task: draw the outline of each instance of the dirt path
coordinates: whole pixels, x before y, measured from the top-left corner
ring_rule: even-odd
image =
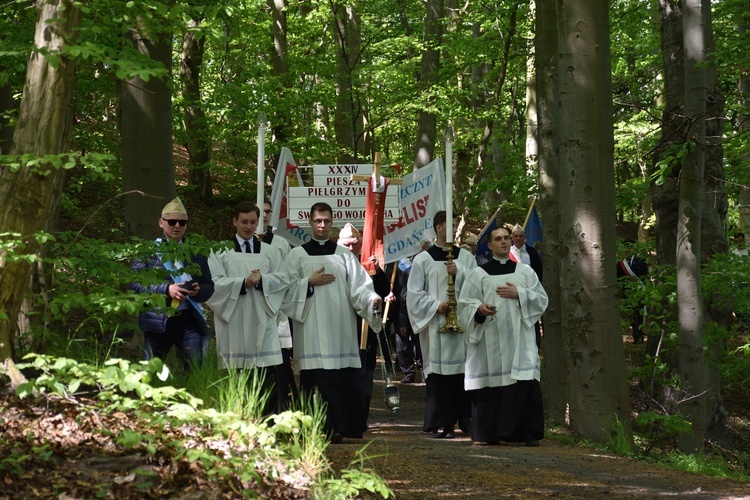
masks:
[[[640,462],[595,451],[567,446],[551,440],[543,440],[539,448],[528,448],[522,445],[473,446],[470,437],[459,432],[453,440],[438,439],[422,432],[425,385],[399,385],[402,407],[398,414],[392,414],[383,403],[383,383],[376,380],[370,417],[370,426],[364,440],[345,440],[343,444],[329,446],[328,455],[337,471],[358,459],[356,452],[369,443],[365,453],[370,459],[369,465],[385,479],[398,498],[421,499],[449,497],[453,499],[471,498],[482,499],[505,497],[526,498],[539,497],[576,498],[692,497],[729,499],[750,498],[750,484],[673,471]]]

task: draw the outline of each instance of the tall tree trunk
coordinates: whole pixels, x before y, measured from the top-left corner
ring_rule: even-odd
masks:
[[[716,254],[725,254],[728,250],[728,243],[725,237],[724,229],[728,206],[727,196],[725,188],[723,163],[724,153],[722,138],[724,122],[724,100],[718,76],[718,69],[715,59],[706,66],[707,88],[705,167],[703,178],[705,186],[701,225],[701,237],[702,263],[706,262]],[[726,352],[724,341],[718,341],[709,347],[709,354],[714,361],[708,363],[708,387],[706,412],[706,438],[712,441],[728,444],[726,421],[726,414],[721,397],[721,377],[719,360]],[[717,294],[708,302],[706,311],[710,321],[728,330],[732,321],[732,313],[731,300],[725,295],[721,296]],[[703,0],[703,7],[706,18],[705,23],[706,54],[713,54],[715,50],[710,0]]]
[[[443,0],[424,0],[425,8],[425,18],[423,26],[425,48],[422,54],[420,78],[420,89],[429,96],[433,91],[433,86],[437,85],[439,79],[440,57],[440,48],[442,36],[441,22],[444,15],[444,5]],[[430,97],[419,114],[415,147],[414,169],[420,168],[430,163],[434,158],[435,146],[437,138],[437,118],[434,112],[429,108],[437,104],[435,99]]]
[[[74,63],[61,54],[63,47],[75,44],[82,17],[81,11],[69,0],[39,0],[36,5],[37,17],[34,45],[41,50],[33,51],[28,60],[26,80],[17,123],[14,133],[12,154],[52,155],[66,152],[72,123],[72,99]],[[0,233],[20,233],[21,245],[14,250],[26,254],[34,254],[40,249],[34,234],[46,227],[56,188],[63,175],[63,170],[57,170],[49,163],[32,168],[26,167],[12,173],[8,167],[0,166],[0,199],[4,201],[0,213]],[[12,340],[18,315],[29,281],[30,266],[23,260],[9,261],[7,250],[0,251],[0,359],[13,358]],[[52,55],[61,55],[60,60],[54,66],[41,54],[47,50]]]
[[[212,184],[210,168],[211,136],[211,131],[203,108],[200,87],[200,73],[203,61],[205,42],[205,37],[196,37],[194,31],[188,31],[183,38],[180,69],[184,104],[184,125],[186,136],[186,147],[189,158],[189,185],[195,188],[203,200],[212,199]],[[196,28],[201,21],[191,21],[191,27]]]
[[[569,393],[570,419],[573,430],[596,442],[607,442],[618,420],[629,436],[631,430],[630,405],[619,322],[611,320],[618,317],[615,268],[614,149],[608,3],[583,0],[559,0],[558,5],[559,68],[560,115],[561,119],[559,130],[561,205],[560,209],[561,261],[561,284],[566,293],[562,299],[566,351],[564,355],[569,361]]]
[[[122,152],[123,192],[139,191],[143,193],[128,194],[125,199],[125,216],[126,228],[129,233],[144,238],[153,238],[159,234],[158,217],[162,208],[176,194],[172,146],[172,105],[169,79],[152,78],[147,82],[137,77],[120,82],[121,113],[120,128]],[[153,39],[138,31],[132,31],[128,37],[138,51],[163,64],[171,74],[171,36],[165,34]]]
[[[360,20],[354,4],[332,3],[335,27],[334,31],[338,48],[337,57],[337,94],[334,126],[337,143],[340,147],[339,161],[346,162],[356,162],[358,157],[364,156],[364,140],[362,103],[356,96],[358,80],[357,69],[361,55],[361,33]]]
[[[692,432],[679,435],[679,446],[686,454],[703,450],[706,419],[706,402],[707,376],[703,348],[704,313],[701,292],[701,225],[703,194],[703,179],[705,159],[707,82],[705,64],[705,34],[703,25],[705,21],[701,0],[685,0],[683,7],[683,30],[685,54],[685,116],[689,120],[688,137],[691,147],[683,162],[679,183],[679,202],[676,251],[679,334],[678,338],[679,370],[686,399],[679,404],[678,409],[692,423]]]
[[[684,141],[684,127],[685,121],[683,116],[684,94],[684,64],[682,14],[682,3],[669,0],[659,0],[659,6],[661,37],[661,47],[664,81],[662,124],[660,141],[654,151],[655,165],[667,156]],[[674,166],[661,184],[652,181],[651,188],[653,207],[656,218],[656,257],[661,264],[675,265],[677,227],[677,206],[679,167]]]
[[[549,304],[543,318],[544,337],[543,352],[550,354],[543,356],[542,372],[544,404],[546,416],[559,424],[565,422],[568,398],[568,370],[565,356],[559,355],[565,351],[562,327],[562,312],[560,279],[560,264],[561,246],[558,232],[560,215],[559,211],[560,179],[558,149],[558,132],[560,124],[557,56],[558,52],[557,17],[556,0],[536,0],[535,70],[536,74],[538,167],[539,171],[539,201],[540,215],[543,221],[543,264],[544,286],[549,298]]]
[[[285,101],[289,69],[287,58],[287,20],[286,16],[287,0],[266,0],[271,12],[272,27],[271,25],[272,45],[270,52],[271,68],[271,76],[275,79],[276,102],[281,103]],[[272,123],[272,134],[271,139],[272,143],[285,144],[287,140],[287,125],[290,121],[285,106],[277,106]],[[269,159],[271,165],[276,165],[276,159]]]

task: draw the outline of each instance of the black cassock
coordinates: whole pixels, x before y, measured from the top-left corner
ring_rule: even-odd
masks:
[[[471,399],[472,441],[495,444],[501,441],[530,443],[544,438],[544,419],[541,387],[538,380],[523,380],[507,386],[497,387],[488,387],[467,391]],[[505,264],[494,259],[481,266],[489,275],[500,275],[514,273],[517,264],[509,259]],[[486,318],[477,313],[477,319],[483,322]]]

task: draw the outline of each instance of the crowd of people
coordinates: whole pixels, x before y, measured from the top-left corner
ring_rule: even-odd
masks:
[[[262,209],[249,201],[235,206],[232,222],[236,233],[221,250],[207,255],[181,256],[175,251],[185,240],[189,214],[178,197],[165,206],[158,222],[162,232],[155,255],[132,263],[135,270],[151,269],[162,275],[162,282],[133,282],[132,290],[167,295],[168,308],[142,312],[138,321],[145,337],[145,358],[164,357],[173,346],[181,353],[187,370],[203,361],[210,332],[200,303],[212,309],[217,352],[223,369],[254,371],[269,395],[262,411],[266,416],[289,408],[294,400],[317,394],[326,402],[325,431],[333,443],[362,438],[367,429],[378,346],[391,361],[387,331],[392,330],[402,384],[426,383],[426,406],[423,430],[439,438],[452,439],[458,430],[470,435],[474,444],[493,445],[505,440],[537,447],[545,432],[539,375],[539,321],[548,303],[541,280],[541,261],[535,250],[524,243],[523,229],[498,227],[489,234],[492,258],[478,266],[475,239],[469,239],[468,251],[448,241],[445,211],[436,212],[432,220],[435,238],[423,241],[420,253],[385,266],[372,256],[365,267],[360,260],[362,235],[351,223],[335,231],[332,208],[327,203],[315,203],[310,209],[311,240],[295,249],[268,226],[272,207],[267,201]],[[389,304],[387,318],[381,318],[383,304]],[[458,324],[446,326],[451,314]]]

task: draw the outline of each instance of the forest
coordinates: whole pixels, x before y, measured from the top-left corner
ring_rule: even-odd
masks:
[[[0,30],[0,358],[21,362],[28,353],[103,364],[120,357],[138,361],[136,313],[165,300],[128,293],[132,259],[152,253],[161,206],[179,194],[191,213],[190,236],[207,247],[231,236],[231,208],[238,202],[270,194],[282,148],[289,148],[299,165],[371,163],[378,152],[389,175],[407,174],[445,156],[448,130],[452,130],[453,194],[457,241],[477,235],[500,205],[500,223],[520,224],[534,202],[543,223],[544,286],[551,300],[544,317],[542,384],[546,419],[597,444],[619,439],[640,450],[665,445],[688,454],[735,447],[733,426],[747,427],[747,406],[729,408],[726,402],[747,399],[750,303],[748,263],[732,253],[732,235],[750,232],[749,105],[748,8],[745,0],[478,0],[474,1],[164,0],[10,0],[1,5]],[[617,280],[616,263],[623,258],[623,240],[635,240],[635,251],[649,263],[649,277],[636,284]],[[633,350],[626,310],[646,305],[645,344]]]

